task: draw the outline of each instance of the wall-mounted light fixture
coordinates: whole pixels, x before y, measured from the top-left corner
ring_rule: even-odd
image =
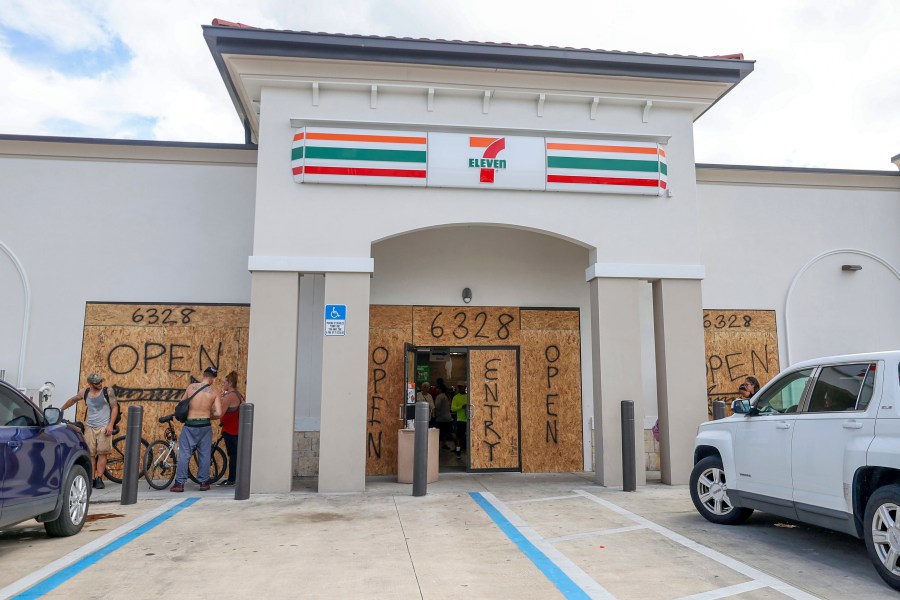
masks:
[[[467,287],[463,289],[462,294],[462,298],[463,302],[467,304],[471,302],[472,298],[472,292],[470,288]]]
[[[845,264],[841,266],[842,271],[848,271],[853,272],[862,270],[862,266],[857,264]]]

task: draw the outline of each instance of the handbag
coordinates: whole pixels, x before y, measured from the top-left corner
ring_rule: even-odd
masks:
[[[194,392],[191,396],[178,402],[175,409],[174,414],[176,420],[182,423],[185,423],[188,417],[191,399],[201,391],[209,386],[209,384],[205,384]]]

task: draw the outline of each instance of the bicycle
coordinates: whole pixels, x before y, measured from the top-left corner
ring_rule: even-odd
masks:
[[[174,480],[177,468],[178,452],[178,439],[172,422],[174,414],[158,418],[158,422],[168,425],[163,440],[157,440],[151,443],[145,455],[145,477],[150,487],[159,490],[167,489]],[[220,469],[219,465],[226,462],[225,454],[219,446],[214,446],[211,451],[209,476],[206,483],[212,484],[218,481],[224,473],[224,469]],[[199,452],[195,450],[192,454],[188,468],[188,476],[194,483],[200,483],[197,475],[199,464]]]
[[[126,443],[126,436],[123,435],[112,439],[112,451],[109,453],[104,474],[107,479],[115,483],[122,483],[124,467],[124,455]],[[141,446],[140,450],[138,479],[145,477],[145,461],[146,453],[150,443],[142,437],[140,441]],[[115,429],[113,434],[118,433],[119,429]]]

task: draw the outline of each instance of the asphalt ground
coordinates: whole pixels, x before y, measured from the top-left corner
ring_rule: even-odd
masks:
[[[188,481],[185,493],[156,492],[140,484],[137,505],[120,506],[120,486],[112,485],[92,496],[89,521],[81,533],[69,538],[47,538],[41,526],[32,520],[0,532],[0,597],[87,598],[150,598],[168,595],[227,598],[523,598],[712,599],[823,598],[900,598],[880,580],[868,560],[863,542],[852,537],[756,513],[744,526],[713,526],[696,514],[686,487],[651,484],[632,493],[596,486],[590,473],[524,475],[444,473],[424,497],[411,497],[412,486],[383,478],[369,478],[365,494],[321,495],[314,493],[314,480],[298,480],[291,495],[252,495],[247,501],[235,501],[233,487],[202,492]]]

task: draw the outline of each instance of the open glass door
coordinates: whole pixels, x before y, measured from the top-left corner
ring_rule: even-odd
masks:
[[[405,344],[404,387],[405,396],[401,404],[400,418],[403,422],[403,427],[409,429],[414,428],[415,414],[416,390],[416,347],[409,344]]]
[[[469,466],[469,471],[496,470],[521,471],[520,440],[519,376],[519,353],[517,348],[479,349],[472,348],[469,352]]]

